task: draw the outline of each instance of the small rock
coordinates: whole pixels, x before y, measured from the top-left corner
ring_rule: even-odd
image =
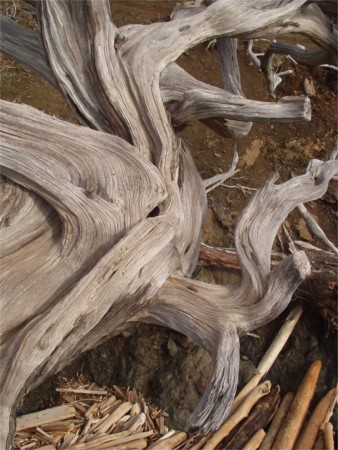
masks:
[[[125,330],[121,332],[121,335],[126,339],[127,339],[133,335],[133,331],[129,330]]]
[[[298,222],[295,225],[299,233],[299,237],[304,240],[309,241],[313,241],[313,238],[310,232],[307,227],[306,222],[305,223],[304,219],[300,218]]]
[[[178,348],[176,344],[173,339],[170,338],[168,341],[167,346],[168,352],[171,357],[173,357],[177,354],[178,350]]]
[[[316,92],[313,80],[308,80],[310,79],[305,78],[303,84],[304,90],[307,95],[311,97],[316,95]]]

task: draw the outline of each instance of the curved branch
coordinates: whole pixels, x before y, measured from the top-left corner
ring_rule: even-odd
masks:
[[[255,303],[255,297],[260,298],[265,289],[265,279],[270,272],[270,258],[273,241],[279,228],[289,214],[299,203],[311,201],[324,195],[327,189],[329,181],[334,177],[338,170],[338,162],[334,161],[321,162],[314,159],[309,165],[304,175],[293,178],[287,182],[279,185],[274,184],[277,178],[276,173],[264,187],[256,191],[241,215],[235,234],[235,243],[242,270],[243,282],[242,280],[243,295],[246,290],[253,295],[242,299],[242,305]]]
[[[176,252],[172,243],[175,235],[173,227],[160,217],[143,221],[135,227],[123,238],[65,295],[61,297],[53,309],[38,315],[19,331],[9,344],[2,345],[2,363],[0,369],[1,390],[0,397],[1,404],[0,415],[0,436],[1,448],[6,448],[6,442],[11,425],[11,411],[16,405],[24,391],[40,383],[49,375],[78,355],[79,348],[83,348],[83,341],[112,307],[114,312],[111,331],[113,335],[122,331],[128,319],[140,310],[154,294],[173,270],[173,265],[177,265]],[[93,347],[97,340],[91,342]]]
[[[41,0],[41,6],[39,13],[42,37],[49,65],[60,89],[72,108],[83,123],[97,130],[117,135],[133,145],[147,158],[151,159],[151,151],[150,138],[144,127],[140,126],[142,122],[142,112],[138,108],[131,95],[130,88],[124,72],[123,64],[116,55],[115,44],[117,29],[111,21],[109,1],[89,2],[74,2],[50,0]]]
[[[311,66],[315,66],[327,63],[330,59],[326,51],[319,49],[315,49],[307,50],[301,46],[297,45],[293,45],[285,43],[279,42],[271,42],[264,55],[261,61],[261,69],[265,70],[269,66],[270,66],[269,62],[272,58],[274,54],[278,54],[287,55],[291,56],[295,61],[301,64]]]
[[[163,72],[161,78],[161,93],[164,100],[175,124],[179,126],[190,123],[195,120],[200,120],[221,135],[239,137],[248,133],[251,124],[238,123],[238,121],[294,121],[310,119],[310,108],[307,100],[303,97],[286,98],[277,103],[266,103],[252,101],[231,93],[240,94],[241,92],[236,53],[236,40],[229,38],[218,39],[221,66],[223,79],[225,90],[210,86],[195,79],[174,64],[170,64]],[[41,74],[40,66],[46,66],[43,75],[55,85],[55,81],[45,61],[43,47],[37,33],[24,29],[4,15],[3,20],[6,26],[3,31],[6,38],[4,42],[4,50],[24,64],[28,65]],[[12,54],[13,48],[5,45],[7,41],[14,37],[16,51]],[[111,79],[111,74],[102,77],[102,84]],[[135,32],[132,27],[128,27],[128,33]],[[106,67],[104,62],[102,69],[103,73]],[[107,85],[105,91],[110,92]],[[99,63],[103,58],[98,58]],[[229,72],[229,60],[231,64]],[[34,43],[30,47],[30,42]]]
[[[60,234],[61,230],[60,221],[52,208],[36,194],[6,179],[0,179],[1,190],[0,203],[0,226],[1,230],[0,237],[1,259],[17,251],[32,241],[43,237],[49,230],[55,235]]]
[[[210,285],[178,276],[170,278],[158,292],[154,301],[150,303],[132,319],[168,326],[186,335],[205,348],[213,355],[223,351],[227,356],[229,349],[227,339],[230,328],[236,326],[238,333],[242,334],[264,325],[278,316],[288,305],[294,292],[310,273],[310,264],[304,252],[298,252],[286,258],[270,272],[270,259],[272,242],[280,225],[291,210],[300,202],[313,200],[323,195],[327,188],[328,183],[338,172],[338,163],[334,161],[324,163],[314,160],[309,166],[305,175],[300,176],[280,185],[274,185],[275,176],[253,196],[241,217],[236,232],[236,245],[242,269],[242,282],[239,287],[229,286]],[[233,375],[232,365],[227,365],[223,357],[223,364],[216,363],[208,392],[216,392],[215,398],[203,397],[198,410],[192,417],[193,424],[209,429],[218,427],[224,411],[223,399],[226,394],[229,400],[236,388],[237,380]],[[220,380],[218,376],[220,372],[228,384],[229,393],[225,394],[222,387],[216,387]],[[219,335],[224,337],[221,350]],[[222,406],[218,406],[217,400],[221,400]],[[232,334],[231,341],[234,345],[234,339]]]
[[[22,64],[31,69],[43,77],[53,86],[57,88],[58,87],[54,77],[47,63],[45,51],[38,32],[28,30],[18,24],[8,16],[0,13],[1,41],[1,50]]]
[[[157,169],[125,142],[116,137],[60,121],[30,107],[1,101],[1,128],[2,142],[1,155],[2,173],[18,183],[35,191],[59,213],[58,229],[60,233],[60,218],[62,222],[63,234],[56,234],[52,224],[45,223],[46,234],[40,235],[40,245],[33,243],[19,248],[13,243],[10,253],[3,259],[1,279],[4,291],[2,295],[1,332],[4,339],[11,330],[35,315],[49,305],[76,280],[79,275],[84,273],[131,228],[150,213],[167,196],[162,178]],[[49,210],[45,211],[38,205],[42,217],[35,216],[32,225],[35,235],[41,231],[41,220],[48,220]],[[22,212],[13,203],[10,215]],[[17,241],[22,243],[27,237],[17,236]],[[37,275],[30,277],[26,275],[35,269]],[[26,297],[31,299],[30,304],[25,301]],[[20,315],[14,313],[20,307]],[[56,242],[49,239],[54,235]],[[12,270],[14,262],[17,270]],[[33,194],[31,202],[35,202]]]

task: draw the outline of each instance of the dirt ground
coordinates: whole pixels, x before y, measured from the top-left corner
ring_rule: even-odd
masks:
[[[306,123],[280,124],[273,123],[254,124],[248,135],[239,140],[221,138],[199,123],[189,126],[182,133],[190,148],[202,179],[227,170],[231,161],[233,147],[236,143],[240,157],[238,173],[223,186],[212,191],[208,197],[209,207],[203,233],[203,241],[211,245],[233,247],[234,230],[238,217],[252,192],[263,184],[275,170],[279,172],[281,181],[303,172],[311,158],[327,159],[336,144],[337,106],[336,81],[332,72],[320,67],[308,68],[294,64],[286,58],[279,58],[277,62],[281,70],[292,68],[294,73],[285,77],[273,96],[269,94],[267,81],[246,55],[246,43],[239,42],[239,60],[243,90],[249,99],[273,102],[282,97],[292,95],[305,95],[304,82],[307,78],[315,89],[311,97],[312,120]],[[109,386],[113,384],[134,386],[148,398],[169,413],[174,427],[182,429],[187,427],[187,418],[197,403],[207,384],[210,371],[211,357],[184,336],[166,329],[140,324],[133,330],[111,340],[82,356],[69,367],[27,396],[19,413],[38,410],[58,401],[54,393],[55,385],[65,377],[75,377],[81,374],[101,385]],[[280,385],[283,393],[295,390],[312,360],[319,358],[324,362],[318,387],[317,398],[337,383],[335,334],[326,335],[326,327],[319,315],[306,311],[291,338],[271,371],[269,378]],[[1,57],[1,97],[6,100],[29,104],[61,119],[76,122],[74,116],[59,94],[44,81],[6,56]],[[170,2],[115,2],[111,4],[116,25],[167,20],[175,4]],[[246,382],[278,330],[287,311],[282,317],[255,332],[256,336],[246,336],[241,339],[241,364],[239,386]],[[181,56],[178,63],[197,78],[214,85],[221,86],[216,47],[210,49],[204,44]],[[337,243],[336,222],[337,186],[332,183],[329,192],[320,200],[306,205],[333,242]],[[287,220],[286,225],[292,237],[325,249],[321,242],[313,238],[305,223],[294,211]],[[236,273],[219,269],[200,269],[196,275],[199,279],[210,282],[226,283],[238,277]],[[37,26],[33,10],[17,0],[16,21],[33,29]],[[12,1],[0,2],[1,11],[11,12]],[[303,43],[305,39],[293,36],[294,41]],[[257,48],[267,44],[258,41]]]

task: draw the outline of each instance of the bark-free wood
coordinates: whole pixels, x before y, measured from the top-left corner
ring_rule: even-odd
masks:
[[[252,408],[257,401],[261,398],[265,396],[270,393],[271,384],[269,381],[265,381],[255,388],[248,396],[241,405],[229,418],[221,427],[218,431],[213,434],[209,440],[208,440],[202,450],[213,450],[222,440],[228,436],[231,430],[242,420],[248,416]]]
[[[209,386],[191,418],[191,423],[206,430],[217,429],[225,419],[236,391],[239,360],[239,336],[275,318],[288,304],[295,290],[311,271],[308,260],[303,251],[288,256],[271,271],[270,264],[272,243],[283,220],[299,203],[319,198],[325,193],[330,179],[338,174],[337,162],[313,161],[305,174],[282,184],[276,184],[277,176],[273,176],[252,198],[239,221],[236,234],[236,244],[243,282],[237,287],[212,286],[189,279],[197,264],[207,193],[188,149],[174,129],[195,120],[210,121],[224,133],[243,135],[250,127],[244,121],[309,119],[309,100],[304,98],[284,99],[277,103],[256,103],[242,97],[237,62],[226,63],[229,53],[233,59],[236,53],[236,39],[278,35],[302,29],[329,53],[336,47],[335,32],[320,15],[320,26],[316,26],[315,5],[303,6],[306,0],[257,2],[219,0],[209,6],[166,22],[117,28],[112,20],[108,0],[92,1],[40,0],[38,9],[41,37],[20,31],[5,18],[4,50],[39,72],[57,86],[84,127],[65,123],[27,106],[1,102],[2,171],[1,224],[5,233],[1,280],[1,407],[0,448],[9,448],[13,431],[15,409],[23,395],[85,351],[127,328],[135,321],[151,322],[171,327],[189,336],[209,351],[215,360]],[[175,60],[191,47],[213,38],[222,38],[221,51],[222,69],[233,73],[223,73],[224,90],[204,85],[176,67]],[[70,434],[68,446],[75,439]],[[145,445],[140,435],[139,445]],[[103,442],[100,448],[111,445]]]
[[[296,442],[302,426],[311,401],[315,391],[322,364],[320,360],[316,360],[309,367],[292,403],[287,415],[282,425],[274,443],[274,448],[277,450],[291,450]]]
[[[70,405],[61,405],[41,411],[35,413],[31,413],[17,418],[16,427],[17,431],[23,430],[40,426],[48,423],[55,422],[74,417],[76,412],[74,407]]]
[[[223,450],[227,450],[243,448],[248,441],[261,429],[265,429],[276,413],[280,402],[280,386],[274,386],[268,395],[262,398],[255,406],[249,416],[240,427],[231,440],[226,442]]]
[[[303,306],[316,311],[323,317],[327,325],[328,330],[337,329],[338,325],[336,292],[335,288],[336,276],[338,265],[337,257],[332,253],[313,247],[307,246],[303,248],[311,264],[312,271],[310,275],[299,288],[296,292],[297,300],[302,302]],[[202,243],[199,255],[199,266],[221,267],[225,269],[231,269],[240,270],[240,266],[235,249],[228,249],[217,247],[212,247]],[[277,266],[285,255],[279,253],[278,255],[271,254],[271,267],[273,268]],[[307,244],[296,241],[296,247]]]
[[[241,404],[250,392],[258,385],[261,380],[268,372],[283,348],[298,322],[303,312],[302,308],[298,306],[291,311],[286,318],[284,323],[257,367],[257,373],[247,383],[236,396],[231,407],[230,413],[234,412]]]
[[[328,409],[335,397],[337,397],[337,388],[334,388],[327,393],[320,401],[316,406],[313,412],[310,417],[307,421],[302,430],[301,434],[298,439],[295,445],[295,449],[312,449],[314,444],[320,428],[323,424],[324,419]]]
[[[288,411],[294,398],[294,394],[290,392],[284,396],[281,402],[275,415],[260,446],[260,450],[270,450],[273,446],[276,437]]]
[[[246,444],[243,448],[243,450],[255,450],[259,448],[261,443],[264,438],[266,433],[265,432],[262,428],[255,433],[255,434]]]

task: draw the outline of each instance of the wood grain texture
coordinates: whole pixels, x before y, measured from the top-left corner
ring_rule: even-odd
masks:
[[[189,279],[197,263],[201,239],[201,230],[207,205],[205,187],[187,147],[175,130],[194,120],[207,121],[222,134],[244,135],[253,120],[309,120],[309,104],[306,98],[283,99],[277,103],[251,102],[242,95],[237,62],[227,63],[236,53],[236,39],[278,35],[298,31],[300,27],[329,54],[335,46],[334,33],[322,15],[315,17],[316,5],[303,6],[306,0],[256,2],[219,0],[190,14],[181,14],[169,22],[117,28],[112,20],[108,0],[93,1],[41,0],[39,10],[41,37],[20,31],[5,18],[6,50],[56,84],[84,127],[65,123],[27,106],[1,102],[2,172],[1,191],[1,225],[4,231],[1,283],[1,335],[0,448],[9,448],[13,432],[15,410],[23,395],[85,351],[126,329],[136,320],[168,326],[185,334],[209,351],[214,359],[213,373],[205,393],[190,420],[205,431],[219,428],[227,414],[236,391],[239,361],[239,336],[272,320],[286,308],[297,286],[311,273],[305,252],[295,252],[270,270],[271,248],[278,229],[288,214],[300,203],[316,199],[325,193],[330,179],[338,174],[337,161],[312,161],[305,174],[278,185],[276,174],[251,198],[237,226],[236,247],[243,280],[238,286],[213,286]],[[221,38],[221,60],[231,73],[223,75],[224,90],[200,83],[174,64],[176,59],[191,47],[213,38]],[[37,61],[29,60],[35,54]]]

